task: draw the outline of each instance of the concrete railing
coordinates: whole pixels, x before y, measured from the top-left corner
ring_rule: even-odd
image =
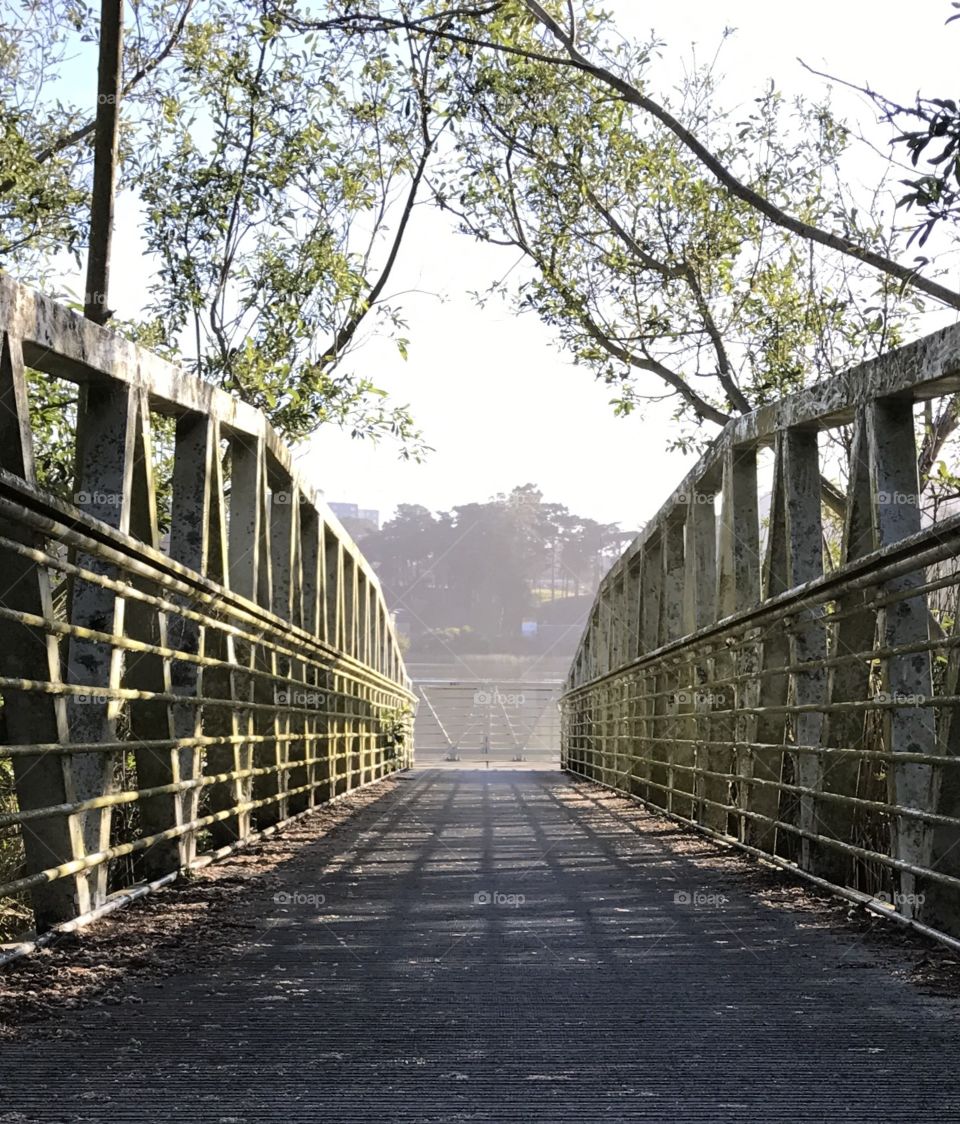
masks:
[[[960,515],[934,520],[920,510],[917,463],[918,405],[960,390],[960,327],[953,327],[732,422],[604,579],[575,659],[563,699],[563,763],[567,770],[628,793],[688,823],[795,868],[917,925],[960,935],[960,574]],[[831,511],[842,511],[840,558],[826,569]],[[846,476],[846,495],[822,483],[830,475]]]
[[[15,798],[0,816],[0,830],[20,866],[0,879],[0,907],[14,903],[41,930],[104,910],[117,897],[175,874],[323,802],[410,763],[413,696],[377,577],[313,488],[294,469],[290,453],[259,411],[0,275],[0,687],[5,735],[0,767],[13,771]],[[37,487],[30,393],[25,367],[78,385],[75,488],[71,503]],[[151,432],[159,416],[172,436],[172,467],[164,498],[169,514],[168,547],[161,549]]]

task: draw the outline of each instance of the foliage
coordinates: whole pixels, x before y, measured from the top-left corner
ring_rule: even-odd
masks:
[[[120,187],[133,193],[144,208],[142,239],[156,266],[152,308],[146,320],[119,328],[266,411],[283,434],[296,440],[327,421],[345,425],[357,436],[393,435],[406,455],[418,457],[425,450],[407,407],[392,405],[372,380],[349,369],[345,361],[364,324],[378,318],[383,329],[396,335],[404,323],[384,293],[435,137],[422,95],[430,82],[426,52],[283,31],[278,20],[291,5],[252,0],[143,0],[128,7]],[[64,251],[79,255],[85,244],[92,155],[92,114],[73,102],[94,99],[90,78],[98,18],[88,4],[27,4],[0,32],[0,150],[6,177],[0,184],[0,244],[21,279],[44,284]]]
[[[13,897],[0,898],[0,941],[12,940],[22,932],[32,919],[32,913],[26,895],[22,894]],[[7,828],[0,830],[0,882],[13,881],[22,875],[24,858],[22,839],[17,829]],[[11,813],[17,810],[12,761],[8,759],[0,759],[0,813]]]
[[[571,514],[564,505],[545,503],[537,487],[527,484],[484,503],[460,504],[448,512],[433,513],[419,505],[400,505],[394,518],[379,530],[362,537],[358,543],[382,580],[389,603],[396,608],[412,638],[412,656],[443,652],[523,651],[522,620],[537,613],[544,588],[550,590],[551,599],[592,596],[603,572],[633,533]]]
[[[505,53],[472,57],[464,82],[456,125],[457,160],[436,188],[440,203],[458,212],[463,227],[481,239],[518,248],[534,268],[511,290],[518,307],[537,312],[573,356],[613,389],[615,409],[629,413],[645,398],[668,394],[677,400],[678,444],[694,442],[702,421],[720,422],[897,343],[916,306],[890,278],[866,283],[861,269],[824,256],[732,195],[700,166],[671,131],[635,112],[604,84],[546,62]],[[788,101],[770,84],[737,121],[722,110],[714,73],[709,67],[689,73],[671,110],[750,184],[806,222],[840,224],[846,234],[882,243],[885,236],[879,209],[868,215],[842,206],[840,165],[847,134],[827,106]],[[660,43],[611,45],[610,25],[597,16],[580,22],[580,45],[587,39],[616,71],[642,83],[654,66]]]
[[[725,419],[897,343],[920,306],[896,274],[869,275],[861,257],[892,255],[899,246],[877,196],[858,208],[844,198],[841,165],[848,135],[828,106],[786,100],[771,83],[741,116],[726,113],[712,67],[690,70],[675,96],[652,100],[662,43],[625,41],[598,4],[524,0],[326,0],[314,11],[293,0],[139,0],[128,33],[121,182],[144,203],[144,243],[158,267],[151,316],[125,329],[266,411],[294,439],[331,420],[363,435],[394,434],[415,457],[422,447],[407,408],[389,405],[377,385],[344,363],[364,324],[377,316],[406,354],[401,310],[385,299],[385,287],[422,187],[479,239],[517,248],[527,261],[512,287],[494,285],[555,330],[559,345],[611,387],[614,409],[627,414],[648,398],[667,395],[676,401],[676,445],[699,447]],[[56,31],[5,34],[0,65],[12,131],[7,144],[14,174],[1,186],[14,218],[0,219],[0,237],[23,236],[15,214],[37,196],[34,254],[83,245],[82,216],[62,193],[87,191],[89,135],[81,112],[59,96],[58,66],[73,41],[93,41],[97,23],[87,4],[64,3]],[[38,89],[45,66],[53,98]]]
[[[917,96],[913,105],[903,106],[875,91],[868,89],[863,91],[869,95],[881,111],[883,120],[894,123],[898,129],[891,144],[903,146],[914,168],[918,168],[922,159],[926,169],[918,177],[901,181],[908,189],[897,205],[920,215],[909,240],[923,247],[939,223],[951,227],[960,219],[960,110],[956,99]],[[947,24],[960,20],[960,0],[953,0],[952,7],[959,10],[946,20]]]

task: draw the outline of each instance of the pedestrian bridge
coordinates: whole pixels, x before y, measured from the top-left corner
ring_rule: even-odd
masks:
[[[0,277],[0,686],[3,724],[0,894],[5,928],[0,977],[0,1121],[518,1120],[806,1120],[953,1119],[960,1104],[947,1070],[960,1040],[956,952],[960,950],[957,637],[960,516],[920,509],[917,462],[926,404],[960,391],[960,329],[939,333],[732,423],[604,580],[561,698],[561,770],[416,769],[410,728],[416,699],[376,577],[261,414],[45,298]],[[31,390],[42,377],[77,386],[75,492],[51,486],[32,428]]]

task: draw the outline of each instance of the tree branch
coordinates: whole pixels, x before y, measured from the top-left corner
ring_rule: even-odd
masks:
[[[905,284],[922,291],[951,307],[960,309],[960,293],[918,275],[916,270],[904,266],[838,235],[820,229],[786,213],[765,197],[742,182],[690,131],[657,102],[643,94],[634,86],[605,67],[590,62],[578,49],[564,28],[535,0],[523,0],[524,6],[557,40],[566,50],[570,59],[577,68],[618,92],[623,100],[647,112],[672,132],[718,180],[729,192],[784,229],[861,261],[879,271],[895,277]]]
[[[183,32],[188,16],[197,0],[186,0],[183,11],[164,47],[160,52],[141,67],[123,86],[122,95],[125,99],[136,85],[161,65],[169,56]],[[96,122],[94,118],[71,132],[62,136],[48,146],[35,153],[34,157],[37,163],[43,163],[92,134],[95,130]],[[8,190],[13,181],[6,181],[0,190]]]

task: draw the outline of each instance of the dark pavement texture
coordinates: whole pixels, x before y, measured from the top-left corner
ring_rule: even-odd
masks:
[[[910,1120],[912,1124],[960,1119],[954,1071],[960,1052],[960,1003],[922,993],[860,940],[739,889],[735,881],[670,849],[656,829],[641,833],[589,787],[555,772],[433,770],[409,774],[396,789],[337,830],[334,847],[308,844],[247,902],[251,927],[212,974],[204,964],[158,982],[133,981],[124,1003],[62,1012],[42,1034],[0,1044],[0,1122],[163,1121],[246,1124],[258,1121],[840,1121]]]

